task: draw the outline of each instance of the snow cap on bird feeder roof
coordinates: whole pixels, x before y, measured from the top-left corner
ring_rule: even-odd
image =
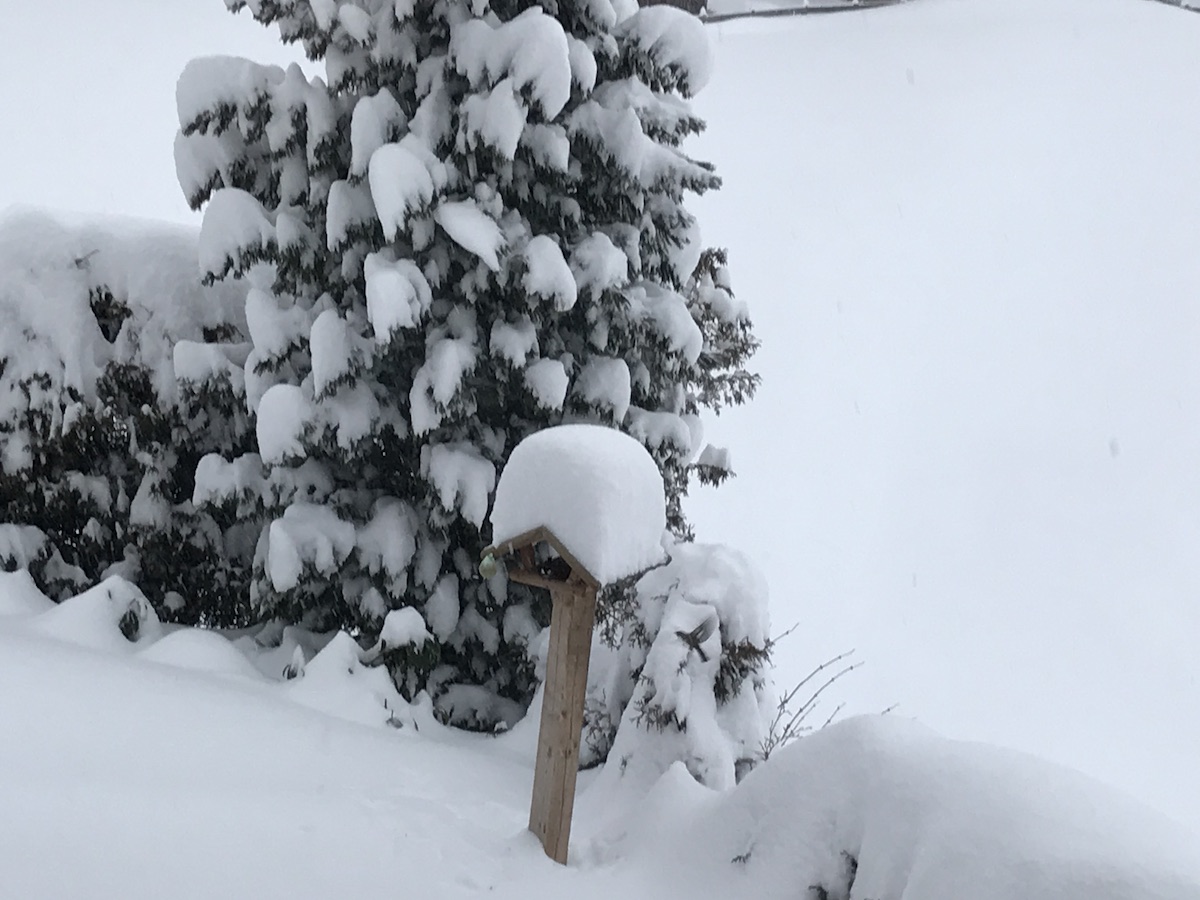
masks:
[[[518,538],[529,540],[534,531],[549,532],[569,555],[568,562],[580,565],[600,584],[612,583],[664,561],[663,539],[666,528],[664,484],[657,465],[639,441],[615,429],[596,425],[574,424],[547,428],[526,438],[514,449],[500,477],[491,516],[494,554],[503,555],[513,549]]]

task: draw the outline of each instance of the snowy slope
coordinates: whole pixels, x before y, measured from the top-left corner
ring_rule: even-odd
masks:
[[[775,622],[802,624],[779,654],[793,678],[837,651],[855,646],[868,665],[841,685],[852,710],[878,710],[893,705],[954,736],[1009,744],[1083,768],[1200,828],[1200,681],[1194,648],[1200,626],[1200,291],[1200,166],[1200,16],[1140,0],[922,0],[879,11],[716,27],[719,68],[698,104],[711,126],[698,150],[715,161],[726,186],[698,205],[707,241],[729,244],[735,291],[750,304],[764,346],[757,359],[765,384],[755,404],[721,418],[708,437],[732,447],[738,478],[718,492],[700,492],[691,506],[700,534],[752,549],[767,572]]]
[[[881,718],[847,721],[781,752],[738,787],[722,793],[701,788],[679,763],[643,798],[617,795],[586,772],[569,868],[550,863],[525,828],[532,774],[531,728],[496,739],[444,730],[423,709],[396,710],[405,727],[365,726],[303,708],[322,696],[369,700],[375,688],[319,661],[339,654],[336,640],[311,662],[298,682],[280,683],[256,674],[232,643],[183,628],[166,634],[151,620],[135,645],[119,637],[105,590],[95,590],[52,609],[21,574],[0,577],[0,869],[7,894],[27,900],[251,897],[296,899],[350,896],[602,898],[797,897],[816,884],[841,897],[855,879],[855,896],[945,900],[965,895],[1003,900],[1076,897],[1092,900],[1193,900],[1200,897],[1200,844],[1168,822],[1080,776],[1007,752],[946,741],[910,722]],[[108,582],[119,600],[127,588]]]
[[[434,742],[408,741],[400,734],[357,727],[281,701],[252,680],[198,674],[145,661],[107,656],[25,633],[15,636],[0,628],[0,644],[5,690],[0,691],[0,715],[6,724],[0,747],[0,862],[7,894],[24,898],[109,898],[320,897],[364,895],[403,886],[406,876],[428,887],[432,879],[414,872],[418,863],[441,873],[439,896],[468,894],[473,879],[493,879],[506,854],[519,847],[517,818],[493,815],[484,829],[472,803],[508,800],[514,808],[519,782],[503,759]],[[479,868],[449,862],[468,858],[480,861]]]

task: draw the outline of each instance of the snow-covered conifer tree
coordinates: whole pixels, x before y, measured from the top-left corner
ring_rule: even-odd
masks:
[[[200,262],[208,280],[248,278],[247,320],[253,347],[245,366],[247,404],[256,418],[257,454],[202,462],[209,499],[250,487],[266,523],[258,543],[252,599],[260,615],[352,630],[373,641],[390,609],[416,607],[438,644],[393,673],[406,691],[473,685],[473,696],[525,702],[534,683],[527,643],[547,617],[546,602],[498,577],[484,582],[475,569],[497,471],[513,447],[531,431],[564,421],[595,421],[623,428],[646,444],[665,475],[673,530],[689,533],[679,505],[691,469],[718,481],[727,469],[722,452],[700,451],[699,411],[746,398],[756,383],[741,367],[755,344],[745,311],[733,301],[717,256],[697,269],[702,247],[684,196],[718,186],[712,169],[683,152],[682,141],[703,127],[685,100],[707,80],[710,53],[701,22],[671,7],[638,9],[635,0],[349,0],[225,0],[231,10],[246,9],[325,65],[322,77],[231,58],[195,59],[179,79],[176,160],[181,184],[192,206],[205,209]],[[454,718],[486,726],[489,714],[456,706]]]

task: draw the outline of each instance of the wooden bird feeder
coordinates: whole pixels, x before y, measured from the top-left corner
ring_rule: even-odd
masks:
[[[485,550],[480,568],[485,577],[498,560],[507,560],[507,577],[516,582],[549,590],[552,598],[552,615],[529,827],[540,840],[547,855],[561,864],[566,864],[574,801],[586,689],[599,580],[578,561],[548,528],[538,527]],[[538,562],[537,545],[547,545],[556,555],[543,554],[543,561]]]

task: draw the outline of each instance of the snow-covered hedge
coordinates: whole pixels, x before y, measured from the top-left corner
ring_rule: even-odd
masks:
[[[236,343],[244,332],[243,291],[236,286],[200,287],[194,230],[131,220],[74,220],[37,211],[17,211],[0,218],[0,568],[29,568],[43,590],[57,598],[72,595],[115,572],[135,580],[165,615],[187,620],[232,623],[244,616],[249,549],[240,546],[236,510],[196,510],[191,503],[195,462],[208,452],[247,449],[248,435],[240,363],[246,353]]]

